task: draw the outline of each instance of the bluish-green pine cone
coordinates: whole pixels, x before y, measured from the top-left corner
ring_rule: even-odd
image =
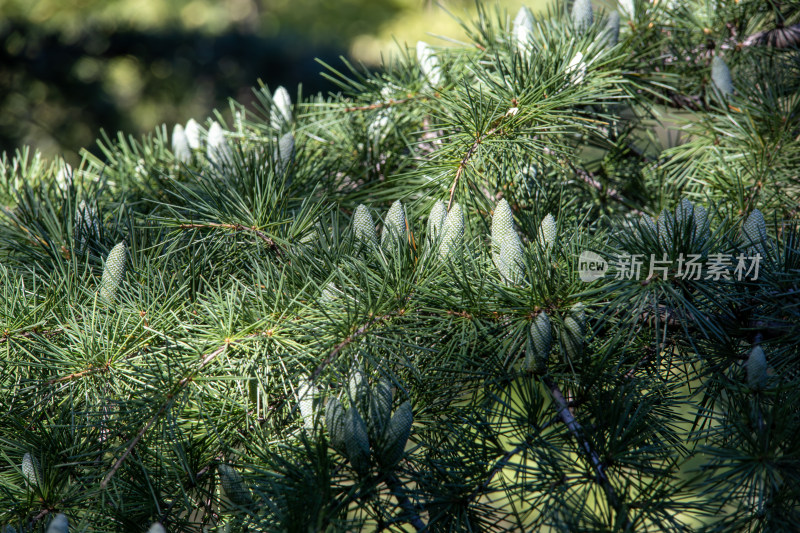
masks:
[[[356,209],[353,216],[353,226],[356,239],[368,247],[377,248],[378,242],[374,221],[367,207],[361,204]]]
[[[572,9],[571,16],[574,28],[581,33],[586,32],[591,26],[593,22],[593,10],[591,0],[575,0]]]
[[[720,56],[716,56],[712,59],[711,68],[711,77],[713,84],[722,95],[729,95],[734,92],[734,88],[731,73],[729,68],[725,61]]]
[[[419,41],[416,48],[417,56],[421,71],[428,83],[432,88],[436,88],[442,82],[442,73],[438,58],[435,53],[432,47],[423,41]]]
[[[557,236],[557,227],[556,222],[552,214],[547,214],[541,222],[538,235],[539,244],[544,249],[551,249],[555,244]]]
[[[767,380],[767,364],[765,352],[760,345],[756,345],[750,352],[747,362],[747,376],[748,386],[754,390],[761,390],[766,386]]]
[[[166,531],[164,527],[161,523],[158,522],[154,522],[150,527],[148,530],[148,533],[166,533]]]
[[[115,301],[117,292],[123,278],[125,270],[125,259],[126,248],[124,242],[119,242],[108,254],[104,267],[100,285],[100,295],[109,305]]]
[[[439,253],[441,258],[445,259],[453,255],[463,245],[464,227],[464,218],[461,206],[457,203],[454,203],[445,218],[443,236],[440,244]]]
[[[384,226],[381,238],[381,245],[385,250],[393,242],[399,244],[407,243],[407,226],[405,210],[401,202],[398,200],[393,203],[388,212],[385,219]]]
[[[201,147],[201,134],[200,136],[201,129],[199,124],[194,119],[190,119],[187,123],[184,129],[184,133],[186,137],[187,143],[191,150],[199,150]]]
[[[22,460],[21,469],[24,477],[29,487],[37,487],[41,484],[42,478],[42,472],[40,464],[36,457],[29,453],[25,453]]]
[[[754,209],[747,218],[743,225],[743,240],[745,245],[759,247],[767,242],[766,224],[762,213],[758,209]]]
[[[406,401],[398,407],[390,421],[380,448],[379,455],[380,464],[385,468],[390,468],[394,467],[404,454],[406,444],[408,440],[413,422],[413,414],[410,402]]]
[[[552,343],[552,327],[548,316],[543,310],[534,320],[531,325],[530,331],[536,356],[545,360],[549,357]]]
[[[275,91],[272,96],[273,105],[270,114],[270,121],[272,128],[280,131],[285,125],[289,125],[292,121],[293,115],[291,98],[288,92],[283,86],[279,86]]]
[[[494,262],[499,265],[499,255],[502,244],[511,233],[515,234],[512,212],[507,200],[503,199],[499,201],[494,210],[492,218],[491,231],[492,252]]]
[[[302,379],[297,389],[299,407],[303,423],[305,429],[309,430],[313,429],[316,416],[315,399],[319,393],[318,389],[306,379]]]
[[[295,152],[295,140],[294,136],[290,131],[279,138],[276,154],[276,159],[278,163],[280,172],[282,173],[286,171],[294,156]]]
[[[184,128],[181,124],[176,124],[174,127],[172,137],[172,151],[177,161],[188,164],[191,163],[192,157],[192,153]]]
[[[515,284],[519,284],[522,280],[524,276],[524,261],[521,243],[518,236],[514,232],[513,236],[507,236],[502,242],[500,251],[498,268],[502,276],[508,283]]]
[[[225,464],[218,464],[218,471],[222,488],[225,495],[234,505],[244,506],[250,504],[252,500],[251,494],[249,490],[245,485],[242,475],[234,468]]]
[[[620,25],[620,14],[616,11],[611,11],[607,20],[602,35],[603,38],[607,47],[613,47],[617,45],[619,41]]]
[[[393,394],[392,396],[391,384],[385,380],[381,380],[371,391],[369,403],[369,413],[366,420],[369,436],[371,441],[376,442],[380,439],[390,419]]]
[[[586,333],[586,319],[585,308],[583,304],[579,302],[574,305],[570,311],[569,315],[564,319],[564,327],[565,329],[563,338],[565,348],[568,356],[572,361],[579,357],[583,354],[584,341]]]
[[[64,513],[59,513],[54,516],[47,529],[45,533],[69,533],[69,522],[67,517]]]
[[[662,247],[666,250],[672,249],[675,222],[673,217],[669,210],[663,209],[656,222],[658,239]]]
[[[438,199],[433,206],[430,213],[427,224],[427,240],[430,246],[432,246],[439,242],[443,237],[444,227],[447,214],[446,204]]]
[[[534,25],[535,20],[530,11],[526,6],[521,6],[513,22],[512,33],[514,44],[517,50],[527,55],[530,53],[529,49],[531,44]]]
[[[346,453],[345,414],[346,412],[340,401],[335,397],[331,397],[328,401],[326,407],[326,425],[330,442],[332,447],[341,453]]]
[[[356,408],[349,408],[345,415],[345,447],[347,457],[353,467],[360,475],[364,475],[369,469],[369,462],[370,454],[368,434],[366,424]]]
[[[229,164],[232,160],[232,152],[225,137],[224,131],[218,122],[213,121],[208,131],[207,138],[207,156],[208,160],[217,165]]]
[[[10,525],[7,525],[0,529],[0,532],[5,533],[17,533],[17,529]]]

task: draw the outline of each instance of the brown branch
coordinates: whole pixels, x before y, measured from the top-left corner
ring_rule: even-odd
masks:
[[[452,186],[449,191],[449,199],[447,207],[448,212],[450,211],[454,198],[456,189],[461,176],[471,158],[474,154],[480,144],[490,136],[494,134],[499,130],[499,126],[496,126],[482,135],[478,135],[459,163]]]
[[[310,379],[315,380],[319,375],[336,357],[343,349],[366,333],[372,325],[385,320],[394,316],[405,314],[405,307],[391,312],[381,316],[372,318],[335,346],[328,356],[318,365],[312,373]]]
[[[115,463],[100,484],[100,489],[105,489],[112,478],[125,461],[130,455],[135,447],[147,432],[168,408],[177,394],[189,383],[193,380],[194,376],[217,357],[223,353],[231,343],[226,340],[224,344],[212,352],[204,356],[197,368],[188,375],[182,378],[167,396],[167,401],[163,403],[159,409],[138,432],[125,451]]]
[[[275,242],[267,235],[254,226],[250,227],[239,224],[209,223],[191,223],[187,224],[180,224],[178,227],[182,229],[195,229],[220,228],[231,229],[235,231],[248,231],[253,233],[260,238],[271,247],[275,248],[276,246]]]
[[[631,524],[611,483],[606,473],[605,468],[597,452],[583,435],[583,431],[581,426],[570,410],[562,392],[558,386],[550,376],[546,375],[541,378],[546,386],[550,389],[552,397],[558,408],[558,415],[580,445],[590,462],[605,493],[610,505],[616,512],[624,517],[624,530],[630,529]]]

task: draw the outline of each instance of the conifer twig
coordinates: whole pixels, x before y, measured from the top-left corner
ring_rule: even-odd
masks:
[[[583,435],[582,427],[572,413],[564,396],[557,384],[550,376],[546,375],[541,378],[550,391],[558,409],[558,414],[561,420],[567,427],[581,446],[589,460],[605,493],[609,503],[619,514],[623,515],[625,531],[629,529],[630,525],[629,518],[622,508],[621,503],[606,473],[605,468],[597,452]]]

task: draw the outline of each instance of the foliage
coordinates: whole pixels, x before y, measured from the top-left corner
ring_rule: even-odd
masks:
[[[463,25],[471,40],[456,49],[415,45],[376,74],[353,66],[326,67],[340,93],[288,101],[282,91],[260,86],[252,108],[232,101],[228,113],[143,137],[105,136],[74,170],[25,150],[3,158],[0,176],[0,406],[0,522],[21,531],[163,531],[347,531],[351,530],[790,531],[800,519],[800,292],[798,138],[798,48],[757,36],[796,24],[798,15],[775,3],[755,1],[636,2],[626,2],[619,26],[603,11],[557,4],[544,17],[488,11]],[[670,264],[633,278],[622,275],[622,258],[639,256]],[[607,275],[587,280],[579,257],[588,250],[615,265]],[[717,271],[696,279],[681,275],[687,256]],[[736,276],[738,256],[760,258],[758,276]],[[733,92],[721,90],[718,59],[730,68]],[[687,137],[662,147],[659,139],[680,129]]]

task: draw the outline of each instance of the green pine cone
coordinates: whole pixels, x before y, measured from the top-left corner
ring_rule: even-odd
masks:
[[[534,320],[531,325],[530,331],[531,337],[537,358],[542,359],[546,361],[549,357],[552,343],[552,327],[548,316],[543,310]]]
[[[272,95],[272,99],[273,105],[270,114],[270,123],[273,128],[280,131],[284,125],[289,125],[292,120],[292,105],[291,98],[288,92],[283,86],[279,86]]]
[[[3,533],[17,533],[16,529],[13,526],[9,525],[5,525],[0,531]]]
[[[118,288],[123,278],[125,270],[125,254],[126,248],[124,242],[120,242],[111,250],[106,259],[100,285],[100,295],[105,301],[109,305],[115,301]]]
[[[454,203],[446,216],[444,224],[443,237],[440,244],[439,253],[441,258],[445,259],[453,255],[461,246],[463,242],[464,230],[464,218],[460,204]]]
[[[652,217],[648,215],[644,214],[640,218],[640,225],[648,229],[653,237],[657,237],[658,234],[656,224]]]
[[[730,95],[734,92],[734,88],[731,73],[729,68],[725,61],[720,56],[716,56],[712,59],[711,68],[711,77],[713,84],[722,95]]]
[[[540,246],[544,249],[549,249],[554,247],[557,236],[557,228],[555,218],[550,214],[545,216],[540,225],[538,237]]]
[[[148,530],[148,533],[166,533],[166,531],[164,527],[161,523],[158,522],[154,522],[150,527]]]
[[[663,209],[656,222],[658,239],[662,247],[666,250],[668,250],[672,248],[674,230],[674,219],[672,215],[668,210]]]
[[[620,25],[620,14],[616,11],[612,11],[609,15],[602,35],[607,47],[611,48],[617,45],[619,41]]]
[[[39,487],[42,480],[42,472],[40,464],[36,457],[29,453],[25,453],[23,457],[21,468],[24,477],[27,482],[29,487]]]
[[[316,386],[304,379],[298,385],[297,391],[298,401],[303,424],[305,429],[309,430],[313,429],[316,416],[315,399],[318,396],[319,392]]]
[[[293,159],[295,152],[295,139],[293,134],[290,132],[285,134],[279,139],[275,159],[278,161],[280,173],[284,173]]]
[[[249,490],[245,485],[242,475],[234,468],[226,464],[218,464],[218,471],[222,488],[225,495],[234,505],[243,506],[247,505],[251,503],[251,495]]]
[[[59,512],[52,520],[47,528],[46,533],[69,533],[69,523],[67,518],[65,514]]]
[[[591,0],[575,0],[572,9],[571,16],[575,29],[581,33],[586,32],[591,26],[593,22],[593,10]]]
[[[682,198],[679,204],[676,208],[676,221],[678,225],[686,224],[689,221],[693,219],[694,211],[694,206],[691,201],[685,198]]]
[[[369,408],[368,416],[366,420],[369,438],[374,442],[379,440],[383,434],[384,430],[388,424],[390,419],[393,394],[392,396],[391,384],[385,380],[381,380],[373,389],[370,395]]]
[[[213,121],[207,133],[207,156],[208,160],[217,165],[228,164],[232,161],[232,153],[225,137],[224,132],[218,122]]]
[[[358,241],[371,248],[377,248],[378,242],[377,235],[374,222],[368,208],[361,203],[356,209],[353,216],[353,226],[355,235]]]
[[[176,124],[174,127],[172,137],[172,151],[177,161],[187,164],[191,163],[192,157],[192,153],[184,128],[181,124]]]
[[[583,354],[584,340],[586,333],[586,319],[585,308],[583,304],[579,302],[572,307],[569,314],[564,320],[565,329],[563,337],[565,348],[568,356],[572,361],[578,358]]]
[[[405,210],[401,202],[398,200],[393,203],[388,212],[385,219],[384,226],[381,238],[381,246],[385,249],[393,242],[400,244],[407,242],[407,224]]]
[[[379,458],[381,465],[385,468],[390,468],[394,467],[404,454],[406,444],[408,440],[413,422],[413,417],[412,408],[410,402],[406,401],[398,407],[391,419],[387,428],[379,453]]]
[[[502,276],[508,283],[514,284],[518,284],[523,280],[524,259],[521,244],[518,236],[515,234],[506,238],[502,243],[499,258],[498,268]]]
[[[351,464],[359,475],[364,475],[369,469],[370,464],[369,462],[370,454],[368,434],[366,424],[356,408],[350,408],[346,413],[344,430],[346,455]]]
[[[754,209],[743,224],[743,244],[752,248],[764,257],[764,245],[767,241],[767,237],[765,220],[762,213],[758,209]]]
[[[767,380],[767,364],[765,352],[760,345],[756,345],[750,352],[747,362],[747,378],[748,386],[754,390],[761,390],[766,386]]]
[[[512,29],[512,34],[514,43],[517,50],[526,55],[530,53],[529,48],[531,43],[535,20],[530,11],[526,6],[521,6],[513,22]]]
[[[438,199],[431,210],[427,225],[427,242],[431,248],[443,238],[444,227],[447,214],[446,204]]]
[[[499,265],[499,257],[502,244],[511,233],[515,234],[513,219],[513,215],[507,200],[503,199],[498,202],[493,212],[491,228],[491,238],[493,259],[496,265]]]
[[[331,397],[328,401],[326,408],[326,426],[328,431],[329,439],[332,447],[341,453],[346,452],[345,417],[346,412],[340,401],[335,397]]]
[[[201,147],[200,129],[200,125],[194,119],[190,119],[186,124],[184,131],[190,150],[199,150]]]

